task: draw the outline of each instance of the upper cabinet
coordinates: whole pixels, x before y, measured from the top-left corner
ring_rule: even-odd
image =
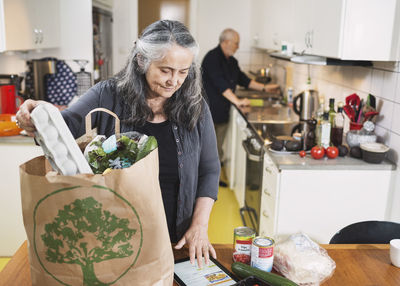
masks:
[[[253,0],[252,3],[251,28],[252,34],[252,47],[272,49],[276,50],[281,48],[282,41],[292,41],[293,33],[294,0],[282,0],[278,1],[274,0]]]
[[[60,0],[0,0],[0,52],[5,51],[28,50],[59,47],[60,43]]]
[[[262,48],[273,49],[279,49],[280,42],[285,41],[293,43],[295,52],[348,60],[394,61],[399,59],[398,53],[399,27],[400,4],[395,0],[314,0],[297,0],[293,1],[285,0],[286,11],[281,11],[276,4],[267,5],[272,1],[265,1],[266,7],[262,7],[263,12],[257,12],[263,17],[271,16],[273,20],[269,21],[269,25],[261,33],[265,38]],[[286,21],[288,15],[294,15],[290,20]],[[254,13],[252,16],[259,17]],[[278,41],[279,45],[273,44]],[[253,11],[258,10],[253,7]]]

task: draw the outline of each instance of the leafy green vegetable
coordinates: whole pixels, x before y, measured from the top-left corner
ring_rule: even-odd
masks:
[[[142,138],[142,143],[139,139],[142,137],[136,132],[128,132],[128,136],[123,135],[116,141],[117,146],[116,150],[109,153],[105,152],[102,146],[103,140],[98,140],[93,142],[89,145],[98,147],[88,152],[89,164],[95,174],[103,173],[107,168],[117,169],[126,168],[148,155],[151,151],[158,147],[155,137],[151,136]]]

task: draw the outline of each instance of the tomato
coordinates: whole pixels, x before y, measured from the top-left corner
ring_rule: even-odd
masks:
[[[311,150],[311,156],[315,159],[320,159],[324,157],[325,153],[325,149],[323,147],[319,146],[314,146]]]
[[[233,258],[234,262],[241,262],[246,264],[250,264],[250,259],[251,261],[250,257],[251,259],[250,255],[238,253],[234,253],[236,254],[233,254]]]
[[[329,159],[333,159],[337,157],[339,153],[339,152],[338,148],[334,146],[331,146],[326,149],[326,154]]]
[[[306,156],[306,152],[303,150],[299,152],[299,156],[303,158],[304,157]]]

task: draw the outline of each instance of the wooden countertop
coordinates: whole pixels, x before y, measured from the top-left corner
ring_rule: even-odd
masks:
[[[400,269],[392,265],[390,261],[388,244],[362,245],[348,244],[350,245],[339,245],[322,245],[328,252],[330,256],[336,263],[336,270],[331,278],[321,285],[324,286],[337,286],[348,285],[355,286],[400,285]],[[30,270],[29,266],[27,250],[27,244],[25,241],[0,274],[0,286],[31,286]],[[232,245],[226,244],[214,244],[217,254],[217,260],[229,270],[232,262]],[[182,251],[174,251],[176,259],[187,257],[188,253],[186,249]]]

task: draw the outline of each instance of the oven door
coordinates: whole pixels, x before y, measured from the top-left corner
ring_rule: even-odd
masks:
[[[253,228],[258,235],[259,231],[260,213],[262,180],[263,170],[263,158],[264,152],[261,146],[255,138],[249,139],[242,142],[243,147],[246,153],[246,177],[245,200],[245,206],[240,211],[243,223],[246,226]]]

